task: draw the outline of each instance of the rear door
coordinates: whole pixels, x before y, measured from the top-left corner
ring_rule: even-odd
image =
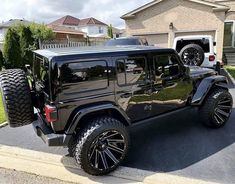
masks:
[[[151,69],[153,78],[152,81],[152,114],[153,116],[174,110],[185,106],[188,99],[191,93],[193,88],[192,84],[188,78],[184,75],[183,71],[183,67],[180,63],[176,55],[154,55],[152,58]]]

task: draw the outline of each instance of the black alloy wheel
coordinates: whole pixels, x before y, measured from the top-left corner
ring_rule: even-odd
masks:
[[[179,54],[181,58],[181,59],[185,65],[198,66],[199,66],[203,63],[205,56],[204,50],[198,45],[196,44],[189,44],[182,48],[182,49]]]
[[[84,171],[92,175],[104,175],[109,173],[116,169],[121,163],[124,159],[127,154],[130,142],[129,134],[125,125],[118,120],[112,117],[102,116],[86,122],[86,126],[81,129],[77,134],[77,137],[75,137],[74,141],[70,144],[69,149],[73,154],[74,158]]]
[[[216,107],[215,106],[214,114],[214,118],[218,124],[222,124],[221,125],[225,123],[228,119],[229,118],[232,111],[232,107],[233,103],[231,99],[232,98],[226,97],[222,98],[224,99],[219,100]]]
[[[126,149],[125,140],[123,136],[120,132],[112,130],[103,133],[98,136],[95,141],[91,144],[88,155],[91,165],[96,169],[103,171],[108,169],[112,169],[114,167],[123,159],[124,155]]]
[[[190,48],[184,51],[182,57],[183,55],[183,60],[184,60],[186,65],[193,65],[198,66],[198,64],[201,60],[201,57],[198,51],[199,50],[197,50],[193,48]]]
[[[232,112],[233,104],[233,100],[232,96],[229,92],[229,91],[222,88],[213,88],[208,96],[203,103],[203,104],[199,109],[199,114],[203,123],[207,126],[214,128],[219,128],[225,125],[229,118]]]

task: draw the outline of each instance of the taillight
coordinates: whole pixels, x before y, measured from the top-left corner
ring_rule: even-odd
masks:
[[[57,122],[58,117],[57,112],[57,108],[53,106],[47,105],[45,105],[45,110],[46,120],[51,123],[55,122],[56,120]]]
[[[212,62],[215,60],[215,56],[214,55],[210,55],[209,57],[209,61]]]

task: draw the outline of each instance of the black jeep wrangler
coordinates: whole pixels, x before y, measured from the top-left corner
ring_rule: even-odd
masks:
[[[171,112],[186,107],[198,107],[201,122],[210,127],[217,128],[224,126],[231,114],[233,102],[232,97],[228,91],[226,78],[217,74],[214,70],[202,68],[196,66],[190,67],[184,66],[175,50],[144,46],[121,46],[123,47],[83,48],[70,48],[43,50],[34,51],[34,63],[32,67],[27,66],[26,72],[19,69],[6,70],[1,72],[0,77],[1,91],[9,125],[14,128],[32,123],[36,132],[48,146],[64,146],[69,148],[69,152],[87,173],[94,175],[101,175],[106,174],[114,170],[126,156],[130,141],[128,134],[127,127],[138,123],[156,119]],[[135,72],[136,68],[141,68],[140,72]]]

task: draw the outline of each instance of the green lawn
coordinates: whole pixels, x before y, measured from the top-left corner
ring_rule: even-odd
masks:
[[[230,73],[233,78],[235,78],[235,66],[225,66],[224,68]]]
[[[5,114],[2,101],[2,97],[0,96],[0,124],[1,124],[6,121],[5,116]],[[0,94],[1,95],[1,92]]]

